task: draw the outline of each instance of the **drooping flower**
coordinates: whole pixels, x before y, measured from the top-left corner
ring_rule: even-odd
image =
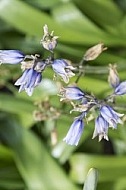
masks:
[[[25,56],[21,51],[17,50],[0,50],[0,64],[4,63],[3,64],[9,63],[7,64],[17,64],[23,61],[25,57]]]
[[[84,123],[82,119],[81,118],[77,118],[76,121],[75,119],[71,126],[66,136],[63,140],[64,141],[68,144],[71,145],[76,145],[77,146],[82,134],[84,127]]]
[[[109,74],[108,81],[113,88],[116,88],[119,84],[119,79],[118,74],[116,68],[118,66],[114,65],[111,65],[110,63],[109,68]]]
[[[113,127],[111,128],[116,129],[118,123],[123,124],[123,121],[119,118],[122,117],[124,114],[117,113],[117,112],[113,110],[113,108],[107,105],[105,105],[101,107],[100,112],[102,117],[109,123],[110,127]]]
[[[56,36],[53,35],[54,31],[51,32],[51,35],[48,30],[48,26],[46,25],[42,28],[44,29],[44,33],[43,37],[40,42],[43,46],[44,48],[50,51],[53,51],[57,45],[57,39],[60,37]]]
[[[53,69],[55,73],[61,77],[65,83],[68,83],[69,82],[69,78],[75,76],[75,74],[71,71],[75,69],[75,68],[67,63],[68,62],[63,59],[57,59],[53,61],[52,66]]]
[[[126,94],[126,81],[124,81],[120,83],[119,84],[115,89],[115,94],[118,95],[122,95]]]
[[[71,87],[67,86],[69,87],[62,87],[60,90],[60,94],[59,95],[61,96],[60,101],[65,100],[79,100],[83,98],[84,97],[84,93],[80,88],[76,87]]]
[[[101,139],[103,138],[107,140],[108,140],[108,130],[109,124],[100,114],[100,117],[99,115],[95,121],[95,128],[92,139],[96,137],[98,134],[99,138],[99,141],[103,140]]]
[[[31,68],[26,70],[25,70],[23,74],[15,83],[16,86],[20,86],[19,91],[20,92],[24,90],[25,90],[28,95],[31,96],[35,87],[41,82],[42,78],[42,77],[41,73],[34,69],[35,68]]]

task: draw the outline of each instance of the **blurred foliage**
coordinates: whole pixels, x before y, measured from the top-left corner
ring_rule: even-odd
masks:
[[[124,125],[119,127],[116,131],[109,130],[110,142],[103,141],[98,143],[97,139],[91,140],[94,127],[94,122],[90,122],[85,128],[80,142],[77,147],[66,145],[62,140],[73,120],[74,114],[68,115],[72,106],[60,102],[58,97],[57,97],[59,82],[52,81],[53,76],[53,72],[50,70],[43,72],[43,80],[41,85],[35,89],[33,96],[30,98],[23,92],[19,94],[17,88],[13,86],[14,82],[21,74],[20,65],[4,65],[0,65],[0,141],[0,190],[7,190],[76,190],[91,190],[96,188],[97,175],[97,171],[94,169],[89,176],[89,180],[94,187],[86,188],[88,179],[85,181],[88,171],[91,168],[97,168],[99,175],[97,190],[126,190],[126,125],[125,123],[126,117],[124,117]],[[97,43],[102,42],[109,48],[104,52],[95,60],[84,65],[85,72],[85,76],[80,79],[78,85],[83,89],[93,93],[101,99],[111,92],[107,81],[108,73],[108,63],[116,63],[121,80],[126,80],[126,0],[108,0],[104,1],[100,0],[65,0],[0,0],[0,49],[18,49],[22,51],[26,54],[41,54],[42,59],[48,56],[48,52],[41,47],[40,40],[43,34],[43,26],[47,24],[50,31],[54,30],[54,34],[60,37],[58,41],[58,45],[55,51],[55,57],[58,58],[62,57],[71,60],[74,64],[78,64],[86,50]],[[116,106],[121,112],[126,113],[126,95],[122,98],[118,97],[118,103]],[[45,113],[48,116],[46,121],[37,121],[35,114],[35,110]],[[52,135],[58,136],[57,143],[53,145]],[[75,81],[77,77],[74,77],[71,82]],[[50,108],[53,108],[53,112],[50,112]],[[58,114],[56,119],[54,114]],[[43,102],[46,107],[43,108]],[[83,187],[84,181],[86,187]]]

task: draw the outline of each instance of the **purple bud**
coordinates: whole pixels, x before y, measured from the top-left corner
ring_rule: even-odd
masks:
[[[118,74],[116,68],[118,66],[114,65],[111,65],[110,63],[109,68],[109,74],[108,81],[113,88],[116,88],[117,87],[119,83],[119,79]]]

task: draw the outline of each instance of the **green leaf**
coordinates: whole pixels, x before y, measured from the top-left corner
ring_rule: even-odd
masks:
[[[97,169],[93,168],[91,168],[88,173],[86,178],[83,190],[96,190],[98,178],[98,173]]]
[[[47,149],[42,141],[32,132],[31,131],[19,126],[19,125],[11,120],[12,121],[1,121],[1,124],[0,133],[3,137],[5,142],[12,148],[15,154],[14,153],[14,158],[18,169],[29,190],[56,190],[56,189],[60,190],[69,189],[76,190],[80,189],[76,187],[68,178],[63,170],[54,160],[50,155]]]
[[[2,93],[0,95],[0,109],[4,111],[7,111],[8,112],[17,114],[22,113],[31,113],[33,112],[35,107],[34,107],[33,103],[29,100],[18,98],[13,95],[9,95]]]
[[[13,158],[13,151],[11,149],[4,147],[6,146],[0,145],[0,188],[3,189],[3,188],[8,189],[18,189],[16,190],[24,188],[24,183],[15,165]]]
[[[0,95],[0,110],[6,112],[13,114],[14,114],[13,116],[16,120],[21,121],[19,122],[23,125],[21,126],[27,127],[31,127],[31,126],[35,121],[33,119],[33,112],[35,109],[35,105],[34,107],[33,102],[27,99],[17,97],[13,95],[10,95],[2,93]]]
[[[97,0],[92,0],[88,1],[84,0],[83,1],[79,0],[78,1],[74,1],[75,3],[83,12],[85,14],[93,21],[104,28],[113,27],[114,25],[114,27],[118,26],[118,25],[121,20],[123,16],[123,14],[121,10],[119,8],[114,1],[110,0],[105,1]]]
[[[79,42],[83,41],[83,34],[79,32],[78,33],[61,26],[61,25],[56,23],[50,16],[45,13],[40,11],[25,3],[21,1],[17,0],[1,0],[0,3],[0,18],[1,18],[19,30],[29,35],[36,36],[37,36],[40,38],[41,38],[43,31],[42,32],[42,27],[46,24],[48,25],[50,30],[52,30],[56,31],[57,35],[62,36],[62,39],[60,40],[71,42],[76,42],[81,41]],[[74,41],[73,41],[73,37],[71,40],[71,36],[73,36],[75,37]],[[20,9],[17,8],[20,7]],[[65,35],[64,33],[65,30]]]
[[[51,8],[57,4],[60,3],[60,0],[50,0],[52,1],[48,0],[34,0],[36,1],[32,0],[25,0],[26,2],[32,4],[34,6],[39,7],[37,8],[42,8],[46,9],[49,8],[47,9]]]
[[[99,181],[115,181],[116,179],[120,179],[125,176],[126,164],[126,157],[124,156],[120,157],[114,156],[109,156],[95,155],[79,153],[80,154],[74,154],[70,159],[71,168],[70,175],[73,180],[78,183],[83,183],[87,173],[89,169],[93,167],[97,168],[99,173]]]
[[[46,13],[36,9],[24,2],[17,0],[1,0],[0,3],[0,18],[7,22],[20,31],[28,35],[32,36],[36,36],[40,38],[41,38],[43,31],[42,33],[42,28],[46,23],[49,27],[49,31],[54,30],[56,35],[62,37],[58,40],[61,41],[68,42],[74,44],[88,44],[97,43],[102,40],[106,43],[113,45],[121,44],[125,45],[126,41],[122,38],[118,38],[112,35],[108,35],[107,33],[102,33],[102,34],[98,36],[98,34],[94,35],[91,35],[91,31],[90,33],[85,33],[85,34],[81,31],[70,29],[70,27],[62,26],[62,23],[58,23],[47,14]]]
[[[52,12],[55,20],[59,23],[73,29],[77,31],[85,32],[85,35],[87,32],[92,33],[96,33],[96,36],[100,36],[98,35],[102,34],[102,30],[101,30],[83,14],[80,11],[72,2],[66,2],[68,3],[64,3],[60,4],[54,8]]]

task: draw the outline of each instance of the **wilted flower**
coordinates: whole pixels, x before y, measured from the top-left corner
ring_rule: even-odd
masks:
[[[0,50],[0,64],[4,63],[7,64],[5,63],[13,64],[17,64],[24,60],[25,56],[21,51],[17,50]]]
[[[100,117],[99,115],[95,121],[95,129],[93,135],[92,139],[93,138],[95,138],[98,134],[99,136],[99,141],[103,140],[101,139],[103,138],[107,140],[108,140],[108,130],[109,124],[100,114]]]
[[[42,28],[44,28],[44,34],[42,40],[40,42],[43,46],[44,48],[50,51],[51,51],[55,48],[57,44],[57,40],[58,36],[53,36],[53,33],[54,31],[51,32],[51,35],[48,31],[48,26],[46,25]]]
[[[113,110],[113,108],[107,105],[105,105],[101,107],[100,112],[102,117],[109,123],[110,127],[113,127],[111,128],[116,129],[118,123],[123,124],[123,121],[119,118],[122,117],[124,114],[117,113],[117,112]]]
[[[65,83],[68,83],[69,82],[69,78],[74,76],[75,74],[70,70],[74,70],[75,68],[67,63],[65,60],[61,59],[57,59],[53,61],[52,66],[53,69],[56,73],[58,75],[62,78]]]
[[[67,86],[69,87],[62,87],[60,90],[60,94],[59,95],[61,96],[60,101],[65,100],[78,100],[83,98],[84,97],[84,93],[80,88],[76,87],[71,87]]]
[[[85,113],[85,117],[86,115],[86,113],[91,109],[92,105],[92,102],[90,102],[85,98],[83,98],[80,104],[73,104],[74,108],[69,112],[72,113],[74,111],[81,112]]]
[[[113,88],[116,88],[117,87],[119,83],[119,79],[118,74],[116,68],[118,66],[114,65],[111,65],[110,63],[109,68],[109,74],[108,81]]]
[[[102,43],[100,43],[92,47],[87,50],[84,56],[84,60],[87,61],[93,60],[97,58],[102,52],[103,51],[107,49],[108,48],[103,46],[105,45]]]
[[[81,120],[83,119],[77,118],[72,124],[66,136],[63,140],[64,141],[68,144],[71,145],[76,145],[77,146],[83,131],[84,127],[84,122]]]
[[[26,70],[25,70],[23,74],[15,83],[16,86],[20,86],[19,91],[20,92],[24,90],[25,90],[28,95],[31,96],[33,92],[33,89],[41,82],[42,78],[42,77],[41,73],[35,70],[33,69],[35,68],[31,68]]]
[[[126,94],[126,81],[124,81],[120,83],[115,89],[115,94],[118,95],[122,95]]]

